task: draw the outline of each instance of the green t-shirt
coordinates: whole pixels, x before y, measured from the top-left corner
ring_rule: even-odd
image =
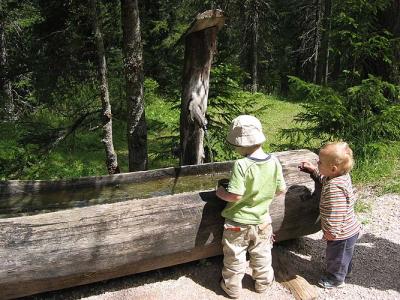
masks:
[[[228,202],[225,208],[222,212],[222,216],[227,219],[244,224],[261,224],[265,222],[269,219],[269,207],[277,191],[283,191],[286,187],[282,171],[282,167],[277,158],[271,155],[267,158],[262,160],[253,158],[246,157],[235,161],[227,191],[236,194],[243,196],[238,202]]]

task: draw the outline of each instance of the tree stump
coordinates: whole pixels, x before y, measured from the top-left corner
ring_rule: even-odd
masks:
[[[185,46],[184,65],[182,89],[181,109],[180,120],[180,165],[188,165],[201,164],[204,160],[204,129],[207,123],[205,116],[207,108],[209,85],[209,78],[212,60],[216,49],[216,39],[218,30],[224,25],[224,18],[220,10],[209,10],[198,15],[185,34]]]

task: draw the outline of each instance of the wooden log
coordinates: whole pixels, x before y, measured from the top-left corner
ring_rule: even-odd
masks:
[[[134,192],[128,201],[95,205],[27,216],[4,218],[0,219],[0,299],[9,299],[113,278],[174,265],[221,254],[221,238],[224,219],[219,215],[226,203],[216,198],[214,189],[143,198],[136,198]],[[271,205],[271,215],[277,240],[291,239],[319,231],[318,216],[318,198],[314,191],[314,183],[307,175],[297,171],[297,164],[304,159],[315,159],[316,155],[305,150],[276,153],[283,166],[285,178],[289,186],[288,192],[284,195],[276,198]],[[22,184],[32,187],[32,193],[44,193],[43,189],[35,190],[33,182],[20,182],[20,190],[17,182],[3,183],[8,188],[7,192],[25,190]],[[92,184],[92,180],[82,179],[81,181],[47,182],[43,185],[60,186],[59,193],[65,192],[64,188],[70,184],[86,182]],[[103,177],[103,184],[126,178],[121,174]],[[144,180],[150,180],[154,174],[162,174],[163,170],[140,172]],[[199,178],[212,176],[208,175],[195,175]],[[196,184],[192,184],[191,189],[196,190]],[[189,172],[195,167],[190,167],[185,170]]]

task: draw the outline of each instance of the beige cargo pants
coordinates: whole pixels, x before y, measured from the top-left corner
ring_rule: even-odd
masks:
[[[255,281],[255,290],[260,293],[264,292],[274,279],[274,272],[272,266],[272,258],[271,253],[272,243],[272,225],[268,223],[257,225],[248,225],[226,220],[224,225],[224,229],[222,241],[224,255],[221,286],[229,296],[235,298],[239,297],[240,292],[242,288],[242,282],[246,269],[247,264],[246,259],[246,253],[248,250],[250,257],[250,266],[252,270],[252,277]]]

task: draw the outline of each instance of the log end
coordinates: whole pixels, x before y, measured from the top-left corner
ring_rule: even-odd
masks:
[[[288,251],[283,248],[285,247],[274,247],[272,251],[273,259],[273,266],[275,274],[275,278],[277,282],[281,284],[290,291],[297,300],[310,300],[318,298],[318,293],[315,286],[311,285],[308,281],[296,273],[292,267],[293,261],[290,259]]]
[[[212,27],[217,27],[218,32],[221,28],[222,28],[225,22],[225,18],[223,14],[222,10],[216,9],[212,10],[208,10],[202,13],[198,14],[185,34],[185,36],[189,35],[191,33],[203,30]]]

